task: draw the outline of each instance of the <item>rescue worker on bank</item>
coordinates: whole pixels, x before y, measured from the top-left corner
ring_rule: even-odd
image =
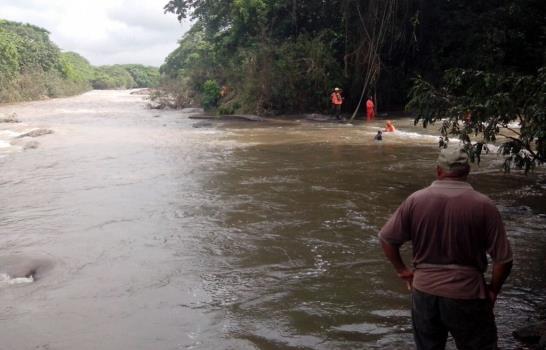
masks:
[[[375,119],[375,105],[371,96],[370,95],[366,103],[367,117],[367,121],[371,121]]]
[[[332,93],[331,96],[331,101],[334,111],[335,115],[338,120],[342,120],[341,117],[341,110],[343,102],[343,98],[341,95],[341,89],[337,87],[336,87]]]

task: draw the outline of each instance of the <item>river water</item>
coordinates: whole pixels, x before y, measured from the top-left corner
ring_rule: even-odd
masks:
[[[0,114],[16,112],[21,124],[0,124],[0,238],[0,346],[2,350],[43,349],[412,349],[409,295],[382,255],[375,235],[403,198],[432,181],[437,150],[435,131],[414,127],[408,118],[396,121],[400,131],[379,143],[370,140],[384,121],[352,125],[283,121],[267,123],[228,123],[196,128],[190,112],[147,110],[143,98],[125,91],[96,91],[72,98],[0,106]],[[472,174],[471,184],[497,201],[515,251],[515,268],[495,308],[502,349],[526,348],[511,338],[513,329],[545,316],[546,288],[546,181],[543,175],[499,174],[497,155],[490,154]],[[14,137],[34,128],[49,128],[55,133],[31,139]]]

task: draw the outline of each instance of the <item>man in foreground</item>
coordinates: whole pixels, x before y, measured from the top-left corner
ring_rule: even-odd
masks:
[[[418,350],[445,349],[448,332],[453,336],[458,349],[497,350],[497,334],[493,311],[493,307],[500,290],[512,267],[512,253],[499,212],[492,201],[486,196],[474,190],[466,180],[470,170],[467,154],[463,150],[441,149],[437,166],[437,180],[430,186],[414,193],[405,200],[391,217],[378,234],[385,254],[393,265],[401,279],[405,280],[412,293],[412,316],[414,336]],[[413,271],[405,265],[400,255],[400,245],[411,240],[413,249]],[[493,261],[491,281],[486,285],[483,274],[487,269],[487,253]]]

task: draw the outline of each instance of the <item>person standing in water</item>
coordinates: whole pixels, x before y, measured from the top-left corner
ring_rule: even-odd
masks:
[[[394,132],[396,131],[396,127],[395,129],[393,122],[392,124],[392,121],[388,120],[386,123],[385,132]]]
[[[334,111],[335,115],[338,120],[341,120],[341,112],[343,101],[343,99],[341,95],[341,89],[336,87],[332,93],[331,96],[331,101]]]
[[[367,117],[367,121],[371,121],[375,119],[375,105],[371,96],[370,95],[366,103]]]

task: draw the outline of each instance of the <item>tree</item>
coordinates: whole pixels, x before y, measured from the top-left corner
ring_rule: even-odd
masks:
[[[507,172],[513,165],[528,172],[538,164],[546,163],[546,67],[541,67],[534,76],[514,73],[494,73],[474,70],[452,69],[447,71],[439,89],[419,76],[415,81],[415,85],[410,93],[410,100],[408,107],[416,112],[415,124],[422,122],[424,127],[438,121],[442,121],[441,134],[446,137],[457,136],[463,142],[472,159],[479,162],[482,151],[487,151],[487,143],[496,141],[499,136],[502,141],[499,152],[507,157],[503,166]]]

